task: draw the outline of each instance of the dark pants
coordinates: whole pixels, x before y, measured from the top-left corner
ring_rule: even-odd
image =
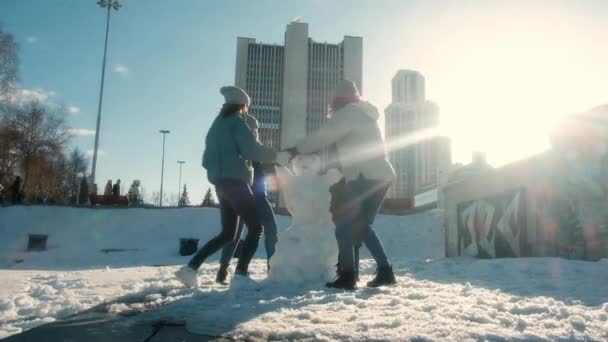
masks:
[[[259,217],[263,226],[265,238],[265,245],[267,256],[267,260],[271,258],[275,251],[276,244],[278,240],[277,235],[277,225],[274,212],[272,206],[268,200],[266,193],[259,192],[261,193],[254,193],[254,196]],[[243,230],[244,221],[240,220],[235,240],[229,244],[223,247],[222,254],[220,261],[220,265],[224,267],[228,267],[236,249]]]
[[[338,262],[338,271],[358,271],[359,248],[362,244],[366,245],[379,267],[386,267],[390,265],[383,247],[372,225],[392,182],[367,179],[360,177],[355,180],[347,182],[343,180],[330,189],[332,196],[332,202],[331,209],[333,220],[336,226],[336,236],[339,251]]]
[[[239,221],[239,217],[248,225],[248,233],[244,242],[242,254],[237,265],[237,271],[242,272],[247,272],[248,266],[256,251],[262,231],[262,226],[256,208],[255,200],[250,187],[244,181],[235,179],[220,179],[215,185],[219,203],[222,229],[220,234],[208,241],[193,257],[188,264],[194,269],[198,269],[203,262],[210,256],[235,240]]]

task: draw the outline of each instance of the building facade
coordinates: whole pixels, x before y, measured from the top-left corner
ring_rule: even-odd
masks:
[[[389,191],[388,199],[408,199],[413,201],[416,196],[427,192],[435,192],[441,177],[446,176],[451,164],[451,152],[449,138],[436,135],[439,124],[439,108],[434,102],[426,100],[425,91],[425,79],[419,72],[408,70],[399,70],[392,81],[392,102],[385,110],[385,132],[389,154],[389,158],[394,167],[397,174],[397,179]]]
[[[250,113],[260,121],[260,135],[263,144],[278,149],[291,147],[299,140],[318,129],[325,123],[327,110],[335,85],[342,79],[351,79],[362,93],[362,38],[358,37],[345,36],[342,42],[335,44],[316,42],[309,37],[307,23],[294,21],[286,26],[284,45],[258,43],[253,38],[237,38],[237,49],[235,85],[244,89],[250,94],[252,100]]]

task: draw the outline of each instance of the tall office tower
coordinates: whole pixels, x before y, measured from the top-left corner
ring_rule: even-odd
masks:
[[[301,139],[320,128],[326,121],[326,113],[332,97],[333,90],[340,79],[352,80],[362,94],[362,57],[363,43],[360,37],[345,36],[342,42],[335,44],[316,42],[309,37],[308,24],[297,19],[288,24],[285,34],[284,45],[258,43],[252,38],[237,38],[235,85],[244,89],[250,94],[252,100],[249,112],[260,121],[260,137],[263,144],[278,150],[293,146]],[[276,194],[270,194],[276,203]],[[327,155],[323,153],[324,162]]]
[[[246,90],[252,100],[249,113],[257,118],[260,124],[260,140],[265,145],[277,149],[279,145],[279,133],[281,118],[281,108],[283,92],[283,80],[284,46],[256,43],[254,39],[238,37],[237,42],[237,55],[235,79],[235,85]]]
[[[333,89],[340,79],[351,79],[362,93],[362,38],[346,36],[342,42],[334,44],[316,42],[309,37],[307,24],[294,19],[286,28],[284,45],[256,43],[255,39],[238,37],[235,80],[235,85],[244,89],[251,95],[252,101],[250,111],[260,122],[260,134],[263,143],[274,148],[284,148],[293,146],[300,139],[317,130],[325,123],[328,105],[331,100]]]
[[[433,102],[426,100],[425,93],[425,79],[418,71],[399,70],[392,80],[392,102],[385,110],[386,139],[389,150],[389,158],[394,167],[397,174],[396,182],[389,191],[388,197],[394,199],[408,199],[413,200],[416,195],[436,188],[439,180],[439,175],[444,173],[448,169],[451,162],[450,144],[448,138],[436,136],[435,130],[439,124],[439,107]]]

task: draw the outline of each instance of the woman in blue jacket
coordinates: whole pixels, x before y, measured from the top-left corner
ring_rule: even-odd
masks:
[[[268,199],[267,194],[266,173],[262,164],[258,162],[252,162],[252,169],[253,174],[252,185],[252,189],[259,217],[263,227],[267,257],[267,264],[274,253],[277,240],[277,225],[273,208]],[[223,248],[220,260],[220,265],[216,277],[216,282],[224,284],[227,276],[231,258],[233,257],[242,233],[244,221],[240,220],[236,235],[236,239],[231,243],[227,245]],[[259,124],[256,118],[250,115],[246,115],[246,121],[254,136],[259,142]]]
[[[222,229],[220,233],[205,244],[192,258],[188,264],[176,272],[176,277],[188,287],[198,287],[198,281],[196,275],[198,269],[207,258],[235,239],[240,216],[248,227],[248,233],[244,241],[243,250],[235,271],[235,275],[248,275],[248,266],[257,248],[262,229],[253,194],[250,184],[250,171],[246,161],[277,163],[285,165],[289,162],[290,154],[286,152],[277,153],[273,150],[262,146],[256,139],[247,125],[244,117],[247,113],[250,103],[250,99],[246,92],[238,87],[229,86],[220,88],[220,92],[225,98],[225,102],[219,114],[212,123],[205,140],[205,148],[202,160],[202,166],[206,169],[208,179],[215,187],[219,203]]]

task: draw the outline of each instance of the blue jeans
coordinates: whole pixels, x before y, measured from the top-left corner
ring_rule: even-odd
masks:
[[[381,242],[372,226],[392,181],[378,180],[371,180],[360,177],[356,180],[347,182],[343,180],[331,189],[332,197],[332,214],[336,229],[335,233],[338,245],[339,254],[338,259],[338,269],[342,272],[354,272],[358,270],[358,250],[362,243],[368,248],[378,267],[390,267],[389,262]]]
[[[266,254],[267,254],[267,260],[271,258],[275,251],[275,247],[278,240],[277,237],[277,225],[274,212],[272,207],[266,196],[266,193],[254,193],[254,198],[257,212],[264,230]],[[230,263],[230,261],[233,256],[236,249],[242,233],[244,224],[244,220],[240,220],[239,225],[236,233],[236,237],[234,241],[223,248],[220,261],[220,265],[227,267]]]

